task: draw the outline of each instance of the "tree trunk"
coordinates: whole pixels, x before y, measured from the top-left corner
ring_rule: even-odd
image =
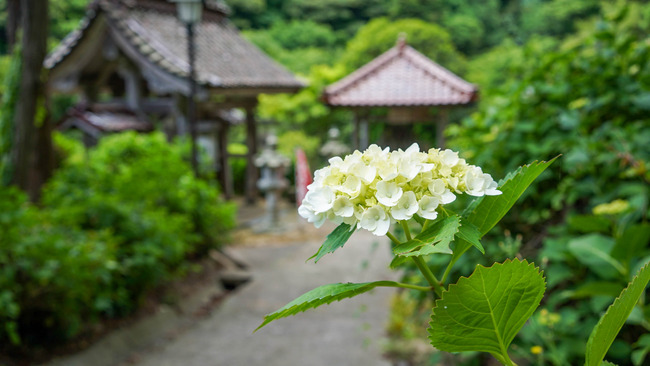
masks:
[[[8,13],[6,24],[6,39],[8,47],[7,52],[9,55],[16,41],[17,32],[21,19],[20,4],[20,0],[7,0],[7,15]]]
[[[22,16],[21,26],[22,34],[22,65],[19,98],[16,108],[15,119],[15,129],[12,158],[14,170],[13,181],[17,186],[27,192],[32,201],[38,200],[41,186],[49,176],[51,172],[51,139],[49,121],[47,117],[43,79],[44,74],[43,63],[46,53],[48,14],[48,0],[21,0],[21,10]]]

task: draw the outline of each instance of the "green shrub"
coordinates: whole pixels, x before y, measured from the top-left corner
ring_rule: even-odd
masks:
[[[186,269],[185,261],[219,246],[227,239],[228,230],[234,226],[234,206],[221,200],[216,186],[211,182],[195,178],[188,163],[182,159],[185,146],[167,143],[162,134],[141,135],[128,133],[104,138],[96,148],[86,151],[78,143],[60,135],[56,136],[59,152],[65,157],[62,165],[44,190],[42,208],[33,207],[19,191],[0,186],[0,325],[0,343],[8,350],[7,344],[40,345],[67,340],[77,335],[98,319],[125,315],[136,309],[148,291]]]
[[[0,345],[8,338],[13,344],[46,343],[68,338],[78,333],[84,324],[95,319],[103,312],[108,311],[112,300],[112,284],[119,268],[116,260],[115,243],[106,232],[86,232],[70,227],[53,225],[46,212],[42,212],[28,204],[25,195],[14,189],[0,188],[0,285],[0,321],[4,329],[0,329]]]
[[[451,146],[470,153],[472,160],[490,170],[504,173],[523,163],[540,158],[546,159],[563,154],[555,174],[547,173],[545,183],[529,193],[535,198],[528,201],[504,224],[518,232],[532,232],[530,225],[543,224],[552,218],[563,218],[553,213],[572,208],[584,211],[597,204],[621,197],[628,198],[642,191],[639,187],[650,181],[647,165],[650,160],[650,150],[646,147],[650,137],[648,114],[650,107],[650,48],[646,42],[650,27],[646,22],[628,22],[627,19],[640,13],[623,8],[607,16],[587,32],[571,37],[554,50],[544,47],[526,47],[524,57],[526,62],[515,63],[509,74],[519,76],[484,102],[478,112],[458,126],[451,126]]]
[[[139,135],[132,132],[103,138],[95,149],[91,150],[85,160],[75,159],[58,171],[46,189],[44,197],[45,206],[59,209],[58,214],[62,220],[90,229],[111,228],[115,225],[122,225],[122,230],[116,230],[115,235],[130,241],[137,241],[137,235],[144,235],[143,230],[149,225],[155,225],[157,233],[174,232],[178,237],[169,234],[169,239],[177,244],[168,243],[161,247],[187,245],[187,250],[179,251],[200,254],[212,247],[220,245],[226,231],[234,226],[234,206],[221,201],[216,183],[194,178],[189,164],[182,157],[183,146],[170,145],[162,134]],[[124,215],[131,217],[143,227],[130,227],[122,222]]]

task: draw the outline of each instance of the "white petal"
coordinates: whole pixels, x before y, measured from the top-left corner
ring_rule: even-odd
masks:
[[[329,187],[325,186],[326,187],[320,187],[314,190],[309,190],[305,197],[305,198],[313,208],[316,213],[318,213],[327,211],[332,208],[335,197],[334,193]]]
[[[448,188],[441,196],[440,199],[442,204],[447,204],[452,202],[455,201],[456,197]]]
[[[392,217],[396,220],[407,220],[411,219],[413,215],[418,211],[419,207],[414,192],[410,191],[406,191],[403,195],[398,202],[396,206],[391,209],[391,213]]]
[[[408,154],[420,153],[420,148],[418,144],[417,143],[414,143],[408,147],[405,152]]]
[[[379,202],[384,205],[390,207],[395,206],[401,197],[403,193],[402,188],[397,186],[398,185],[394,182],[381,181],[377,183],[377,190],[376,197]]]
[[[350,199],[344,196],[341,196],[336,199],[333,204],[332,211],[335,215],[342,217],[349,217],[353,216],[354,212],[354,207]]]
[[[438,214],[436,210],[440,203],[439,199],[435,197],[426,195],[421,198],[419,202],[419,206],[418,215],[426,219],[432,220],[436,218]]]

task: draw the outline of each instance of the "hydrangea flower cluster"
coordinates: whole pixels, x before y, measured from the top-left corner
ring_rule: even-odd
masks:
[[[428,153],[422,152],[417,144],[413,144],[408,149],[391,151],[387,148],[383,149],[376,145],[372,145],[363,153],[356,151],[344,158],[336,157],[329,160],[330,165],[315,172],[314,182],[308,187],[308,191],[298,211],[301,216],[319,228],[327,219],[337,224],[344,223],[349,224],[352,230],[363,228],[378,236],[385,235],[393,222],[411,219],[416,214],[423,218],[431,220],[437,218],[439,206],[453,202],[456,198],[456,194],[465,193],[473,196],[494,195],[501,194],[495,181],[478,166],[468,165],[464,159],[459,158],[458,153],[451,150],[430,149]]]

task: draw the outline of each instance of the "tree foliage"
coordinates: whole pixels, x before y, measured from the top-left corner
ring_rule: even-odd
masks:
[[[448,32],[440,26],[417,19],[402,19],[395,21],[391,21],[387,18],[377,18],[367,23],[348,43],[345,51],[341,58],[341,62],[346,66],[347,70],[351,72],[393,47],[401,34],[406,36],[407,43],[433,60],[456,73],[462,73],[465,68],[465,58],[456,50]]]
[[[532,46],[525,48],[524,61],[510,69],[511,74],[520,75],[497,94],[483,102],[481,110],[456,128],[451,128],[452,144],[470,152],[481,164],[505,171],[512,169],[518,162],[531,159],[535,156],[551,157],[564,153],[560,167],[562,174],[547,178],[550,189],[539,192],[531,210],[521,218],[531,223],[549,217],[550,213],[542,208],[550,206],[557,211],[566,205],[582,205],[593,200],[593,204],[609,201],[629,190],[624,182],[640,184],[650,178],[642,163],[650,158],[650,151],[646,148],[649,137],[647,112],[650,108],[650,71],[647,61],[650,57],[650,50],[646,41],[650,23],[636,22],[632,25],[626,23],[627,13],[624,7],[593,25],[594,30],[569,39],[554,49]]]

